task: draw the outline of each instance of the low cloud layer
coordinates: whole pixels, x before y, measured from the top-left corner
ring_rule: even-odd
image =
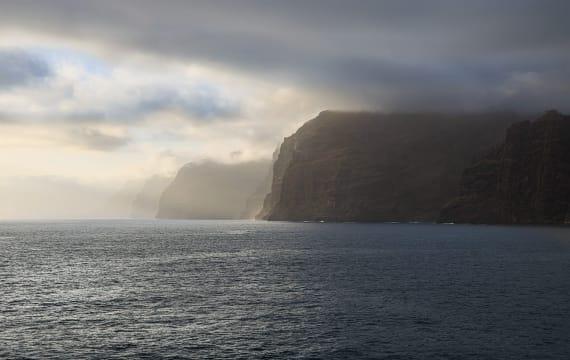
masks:
[[[2,1],[1,28],[35,30],[105,46],[112,52],[138,52],[149,53],[176,61],[191,61],[248,72],[252,76],[273,77],[278,81],[292,82],[321,91],[332,91],[341,94],[362,107],[397,109],[445,108],[474,109],[502,107],[529,110],[557,107],[568,110],[566,99],[569,94],[570,29],[566,17],[570,10],[570,3],[564,0],[457,1],[453,0],[415,1],[410,0],[381,2],[370,0],[351,2],[337,0],[293,1],[284,2],[251,0],[233,1],[117,1],[78,2],[71,0],[53,0],[40,2]],[[519,82],[520,78],[535,78],[532,82]]]

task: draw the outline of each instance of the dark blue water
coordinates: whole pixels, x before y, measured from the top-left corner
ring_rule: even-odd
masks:
[[[42,223],[0,223],[0,358],[250,358],[493,359],[570,359],[570,228],[371,224],[316,224],[214,221],[74,221]]]

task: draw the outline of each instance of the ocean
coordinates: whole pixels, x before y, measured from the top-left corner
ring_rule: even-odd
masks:
[[[0,222],[0,358],[20,359],[279,359],[570,359],[570,227],[521,227],[417,224],[350,224],[243,221],[196,221],[80,220],[40,222]]]

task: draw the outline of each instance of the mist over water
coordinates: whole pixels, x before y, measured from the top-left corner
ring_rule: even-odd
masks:
[[[0,222],[0,358],[286,358],[495,359],[563,359],[570,350],[567,337],[570,332],[570,304],[567,286],[570,281],[570,228],[372,224],[329,224],[234,221],[63,221],[55,222]]]
[[[69,178],[40,176],[26,177],[0,178],[0,219],[89,219],[138,218],[153,219],[158,215],[165,218],[222,219],[252,218],[260,209],[265,195],[269,191],[271,162],[267,160],[245,162],[225,163],[214,161],[200,161],[189,163],[181,167],[177,174],[159,175],[131,179],[127,178],[110,184],[100,184],[96,182],[82,182]],[[255,194],[258,198],[252,199]]]

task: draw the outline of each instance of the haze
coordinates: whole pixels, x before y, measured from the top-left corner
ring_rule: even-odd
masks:
[[[0,1],[0,204],[0,218],[93,217],[130,217],[131,201],[150,178],[170,178],[186,163],[216,163],[229,165],[269,160],[282,139],[323,109],[398,111],[496,111],[541,112],[552,107],[564,112],[570,111],[570,28],[567,23],[570,6],[568,1],[511,0],[507,1],[339,1],[333,0],[293,1],[101,1],[47,0],[41,1]]]

